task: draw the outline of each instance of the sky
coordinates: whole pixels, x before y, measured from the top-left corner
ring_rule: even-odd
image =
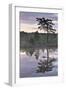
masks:
[[[37,23],[38,25],[38,22],[36,20],[36,18],[42,18],[43,17],[47,19],[52,19],[54,24],[56,24],[52,27],[57,30],[56,31],[57,33],[58,29],[58,14],[56,13],[46,13],[32,12],[20,12],[19,15],[20,13],[19,17],[20,27],[20,31],[29,32],[29,33],[37,31],[40,33],[41,33],[45,32],[43,30],[39,30],[38,27]]]

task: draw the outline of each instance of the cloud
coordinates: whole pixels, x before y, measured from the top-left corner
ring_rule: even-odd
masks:
[[[33,32],[37,31],[38,27],[37,28],[37,24],[22,24],[24,23],[20,24],[20,31],[29,32]]]
[[[20,23],[25,23],[34,24],[36,21],[37,16],[39,18],[40,18],[44,17],[50,19],[57,21],[58,21],[58,14],[56,13],[46,13],[34,12],[20,12]]]

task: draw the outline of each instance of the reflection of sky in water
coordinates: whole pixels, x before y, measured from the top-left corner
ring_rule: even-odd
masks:
[[[43,61],[47,59],[47,53],[46,49],[42,50],[41,48],[38,53],[38,50],[35,50],[32,55],[32,56],[28,53],[27,55],[25,51],[23,53],[21,50],[20,55],[20,77],[32,77],[45,76],[57,76],[58,72],[57,69],[58,71],[57,67],[58,68],[57,64],[57,60],[58,56],[57,49],[54,50],[50,49],[49,52],[49,59],[54,58],[56,59],[56,61],[52,63],[52,64],[56,66],[56,67],[52,69],[53,70],[48,72],[42,73],[41,72],[39,73],[36,72],[38,65],[38,63],[41,59]],[[37,54],[38,55],[39,53],[38,59],[36,59],[35,55]]]

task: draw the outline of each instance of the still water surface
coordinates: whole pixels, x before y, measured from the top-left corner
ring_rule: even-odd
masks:
[[[37,49],[29,48],[31,49],[21,50],[20,53],[20,66],[19,64],[20,68],[20,78],[27,77],[34,77],[49,76],[57,76],[58,74],[58,51],[55,47],[55,49],[49,49],[49,56],[48,65],[49,65],[47,70],[47,49],[45,48],[41,49]]]

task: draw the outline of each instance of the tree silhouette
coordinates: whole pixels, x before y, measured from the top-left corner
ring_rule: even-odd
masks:
[[[47,34],[47,67],[48,65],[49,57],[49,53],[48,40],[49,33],[55,33],[55,31],[57,30],[53,29],[53,25],[55,25],[52,21],[54,20],[44,18],[44,17],[40,18],[36,18],[36,21],[38,21],[38,29],[45,31]]]

